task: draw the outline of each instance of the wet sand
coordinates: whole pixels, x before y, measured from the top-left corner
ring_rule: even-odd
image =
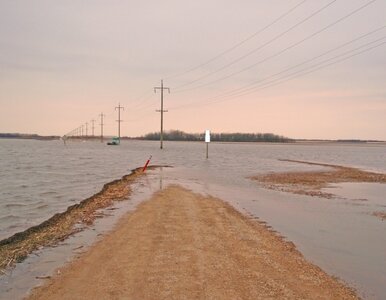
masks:
[[[293,160],[281,160],[284,161],[305,164],[326,167],[330,170],[322,171],[296,172],[289,172],[265,174],[251,177],[251,179],[258,181],[265,188],[305,195],[321,197],[330,199],[335,197],[335,194],[323,192],[322,189],[328,187],[333,183],[354,182],[359,182],[386,183],[386,174],[382,174],[364,171],[356,168],[335,165]]]
[[[178,186],[172,186],[158,192],[148,201],[141,204],[137,209],[121,219],[114,230],[78,259],[61,269],[55,278],[47,280],[46,285],[34,290],[29,299],[268,299],[357,299],[355,293],[336,279],[326,274],[319,268],[306,261],[290,242],[286,242],[280,237],[262,224],[243,215],[221,200],[196,194]]]

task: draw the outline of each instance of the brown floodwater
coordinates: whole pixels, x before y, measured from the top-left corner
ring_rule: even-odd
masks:
[[[35,278],[48,276],[59,266],[84,251],[106,231],[110,229],[121,215],[135,207],[137,203],[149,198],[153,192],[168,185],[177,183],[196,192],[215,196],[224,200],[253,217],[265,222],[280,234],[291,240],[306,257],[329,273],[337,276],[359,291],[365,299],[385,299],[386,241],[385,235],[386,222],[372,215],[374,211],[386,211],[386,184],[343,183],[325,191],[338,194],[338,199],[325,199],[263,189],[248,177],[273,172],[305,171],[320,170],[320,167],[303,165],[278,160],[283,159],[303,160],[356,167],[366,170],[386,173],[386,145],[331,144],[327,145],[257,144],[209,144],[209,159],[205,160],[205,145],[201,143],[187,143],[165,142],[165,149],[161,151],[157,142],[143,142],[133,141],[123,142],[120,147],[108,147],[99,143],[70,143],[65,147],[58,142],[0,140],[0,166],[7,176],[0,177],[0,239],[37,224],[100,190],[105,183],[120,178],[131,170],[145,163],[149,155],[153,155],[152,164],[165,164],[175,166],[149,172],[149,176],[142,179],[136,185],[133,193],[128,200],[116,204],[115,209],[106,211],[110,216],[100,219],[87,230],[81,232],[54,248],[40,249],[0,278],[0,299],[19,299],[41,280]]]

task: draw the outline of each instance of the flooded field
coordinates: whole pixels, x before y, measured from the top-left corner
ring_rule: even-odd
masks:
[[[120,147],[109,147],[98,142],[69,142],[66,147],[59,141],[46,142],[15,140],[0,140],[0,167],[3,172],[0,181],[0,239],[38,224],[55,214],[99,191],[105,183],[121,177],[144,163],[152,155],[152,164],[173,166],[152,171],[136,185],[136,190],[127,202],[129,207],[143,200],[153,192],[169,185],[177,183],[196,192],[219,197],[251,216],[268,223],[273,229],[294,243],[307,259],[318,265],[329,273],[339,277],[358,289],[361,295],[370,299],[381,299],[386,297],[386,290],[383,284],[386,280],[386,263],[384,256],[386,245],[385,233],[386,223],[372,213],[386,210],[386,185],[370,183],[344,183],[326,188],[326,192],[337,194],[338,199],[325,199],[264,189],[248,178],[255,175],[276,172],[319,170],[324,167],[282,161],[278,159],[302,160],[355,167],[369,171],[386,173],[386,145],[344,144],[209,144],[209,159],[205,160],[205,147],[204,143],[166,142],[164,150],[160,150],[158,142],[124,141]],[[27,286],[33,282],[21,275],[29,268],[41,269],[45,272],[54,266],[42,267],[44,261],[56,260],[40,254],[40,258],[31,258],[16,268],[12,276],[4,275],[0,282],[0,299],[20,285]],[[63,260],[68,259],[72,249],[85,240],[91,241],[98,235],[83,232],[69,248]],[[113,223],[107,218],[102,229],[97,226],[95,232],[103,231]],[[118,215],[124,208],[120,207],[112,215]]]

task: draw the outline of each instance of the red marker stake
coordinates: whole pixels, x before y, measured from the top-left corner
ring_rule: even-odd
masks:
[[[142,171],[145,172],[146,169],[152,157],[151,155],[144,166]]]

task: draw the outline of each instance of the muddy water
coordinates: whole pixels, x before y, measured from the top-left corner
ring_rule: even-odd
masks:
[[[159,189],[157,181],[153,181],[146,177],[142,177],[137,180],[132,187],[134,191],[126,201],[120,201],[113,204],[113,206],[97,211],[105,217],[96,219],[93,225],[63,241],[54,247],[41,248],[30,255],[22,263],[18,263],[13,269],[7,270],[0,278],[0,299],[22,299],[27,296],[31,289],[44,283],[47,279],[61,273],[57,269],[74,259],[86,251],[106,234],[113,229],[118,220],[123,216],[136,208],[138,204],[150,198],[153,193]]]
[[[164,187],[170,184],[181,184],[195,191],[215,196],[227,201],[240,210],[261,221],[265,222],[281,235],[293,242],[306,258],[319,266],[330,274],[337,276],[358,290],[359,294],[366,299],[386,299],[386,262],[385,255],[386,251],[385,222],[372,215],[374,211],[385,210],[386,198],[386,184],[343,184],[328,188],[328,192],[336,193],[340,198],[332,200],[292,194],[262,189],[250,181],[229,183],[225,186],[217,183],[199,181],[189,169],[182,169],[164,170],[159,174],[159,185]]]
[[[386,145],[333,145],[225,144],[209,144],[209,159],[205,160],[205,145],[198,143],[166,143],[162,152],[157,142],[141,142],[135,141],[123,142],[120,147],[111,147],[95,142],[74,142],[64,146],[59,142],[0,140],[0,168],[2,172],[0,179],[0,239],[37,224],[100,190],[104,183],[120,177],[146,161],[149,155],[153,155],[152,164],[171,164],[174,168],[155,171],[143,182],[137,186],[136,192],[128,202],[138,203],[153,191],[172,183],[178,183],[199,192],[213,195],[230,202],[238,208],[265,221],[288,239],[294,242],[306,257],[330,273],[338,276],[359,289],[366,298],[386,298],[385,278],[386,262],[384,254],[386,249],[385,223],[370,214],[374,211],[385,210],[385,185],[343,185],[335,189],[342,199],[329,200],[286,194],[262,189],[246,177],[259,173],[304,170],[313,170],[319,167],[283,162],[277,159],[289,159],[304,160],[358,167],[368,170],[386,173]],[[92,242],[103,230],[97,226],[89,233],[83,232],[80,236],[65,242],[71,246],[64,245],[51,251],[52,257],[42,261],[33,256],[15,269],[12,276],[0,277],[0,298],[9,298],[7,293],[16,291],[18,287],[27,287],[36,283],[32,277],[28,279],[23,276],[27,273],[24,268],[34,268],[44,275],[53,267],[48,261],[60,261],[56,255],[68,260],[73,254],[73,249]],[[105,220],[101,228],[109,228],[115,218]],[[125,210],[121,208],[110,212],[114,215]],[[46,251],[42,250],[38,257],[44,257]],[[58,254],[67,251],[66,255]]]

